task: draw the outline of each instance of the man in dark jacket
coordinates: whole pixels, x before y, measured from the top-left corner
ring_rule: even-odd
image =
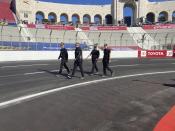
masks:
[[[64,44],[65,43],[61,42],[60,47],[61,47],[60,54],[58,58],[59,59],[61,59],[60,68],[59,73],[60,75],[62,73],[63,65],[67,71],[69,77],[69,75],[70,71],[66,63],[68,62],[68,53],[66,48],[64,48]]]
[[[97,62],[99,58],[100,54],[99,50],[97,48],[98,44],[96,44],[95,43],[94,48],[88,56],[87,59],[90,55],[91,56],[92,64],[91,74],[89,75],[93,75],[94,73],[94,69],[96,69],[96,74],[98,74],[98,71]]]
[[[81,50],[80,45],[81,44],[77,43],[74,45],[76,46],[75,53],[75,58],[74,65],[72,73],[72,77],[73,75],[74,77],[75,71],[77,68],[78,65],[82,76],[81,79],[84,79],[84,73],[82,63],[83,65],[83,61],[82,48]]]
[[[111,76],[113,76],[113,72],[111,68],[109,68],[110,56],[111,51],[112,50],[108,49],[108,45],[106,44],[104,44],[104,54],[102,62],[103,62],[103,77],[105,77],[107,75],[106,70],[106,68],[109,72],[110,70]]]

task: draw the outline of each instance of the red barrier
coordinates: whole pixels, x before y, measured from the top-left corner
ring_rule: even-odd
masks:
[[[173,55],[173,51],[161,50],[148,50],[144,51],[140,50],[138,52],[138,57],[149,58],[161,58],[172,57]]]
[[[42,28],[46,29],[61,30],[74,30],[74,26],[70,26],[56,25],[39,24],[27,24],[27,27],[30,28]],[[80,28],[83,30],[93,30],[91,31],[96,30],[102,31],[105,30],[127,30],[127,27],[125,26],[85,26]]]
[[[175,28],[175,24],[161,24],[159,25],[145,25],[144,24],[143,29],[148,30],[162,29],[171,29]]]
[[[94,31],[97,30],[101,31],[108,30],[127,30],[127,27],[125,26],[93,26],[87,27],[89,26],[85,26],[80,28],[83,30],[90,30]]]
[[[175,57],[175,50],[173,50],[173,57]]]
[[[30,28],[36,28],[36,25],[34,24],[27,24],[27,27]]]
[[[27,27],[30,28],[39,28],[46,29],[59,30],[74,30],[74,27],[72,26],[68,26],[58,25],[54,25],[40,24],[35,24],[37,25],[33,24],[27,24]]]
[[[85,26],[80,28],[83,30],[90,30],[90,27],[89,26]]]
[[[97,29],[100,30],[127,30],[127,27],[125,26],[98,26]]]
[[[36,27],[34,28],[45,29],[45,25],[43,24],[38,24],[34,26]]]
[[[47,29],[60,30],[74,30],[74,27],[73,26],[69,26],[57,25],[45,25],[46,30]]]
[[[160,120],[156,126],[153,131],[175,131],[175,105],[164,117]]]

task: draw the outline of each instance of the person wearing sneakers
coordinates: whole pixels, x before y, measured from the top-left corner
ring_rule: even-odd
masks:
[[[111,68],[109,67],[110,57],[111,50],[109,49],[107,44],[104,44],[104,54],[102,62],[103,64],[103,76],[102,77],[108,76],[107,75],[106,70],[110,71],[111,75],[112,76],[113,76],[113,72]]]
[[[74,65],[72,73],[72,75],[73,77],[77,68],[78,65],[81,73],[81,77],[82,75],[81,79],[84,79],[83,63],[83,59],[82,50],[80,47],[80,45],[81,44],[77,43],[74,45],[76,46],[75,53],[75,58]]]
[[[60,54],[58,58],[59,59],[61,59],[60,67],[59,74],[61,74],[63,69],[64,66],[67,71],[68,75],[69,76],[70,71],[66,63],[68,62],[68,53],[66,48],[64,48],[64,44],[65,43],[61,42],[60,47],[61,47]]]
[[[91,56],[92,63],[92,67],[90,75],[93,75],[94,73],[94,68],[96,70],[96,74],[98,74],[98,69],[97,64],[100,54],[99,50],[97,48],[98,44],[96,44],[95,43],[94,48],[88,56],[87,58]]]

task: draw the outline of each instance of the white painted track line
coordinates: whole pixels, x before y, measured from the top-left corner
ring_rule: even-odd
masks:
[[[46,95],[57,92],[67,89],[74,88],[78,88],[76,87],[82,86],[98,83],[112,80],[121,79],[134,77],[143,76],[153,75],[166,74],[175,73],[175,70],[171,71],[157,72],[144,73],[138,74],[134,74],[121,76],[113,77],[102,79],[95,80],[79,83],[67,86],[61,87],[54,89],[50,89],[52,90],[45,91],[38,93],[33,94],[25,96],[24,96],[17,98],[7,101],[3,102],[0,103],[0,107],[1,109],[6,107],[22,103],[23,102],[28,101],[28,100],[40,97]]]
[[[21,74],[17,74],[2,76],[0,76],[0,78],[12,77],[16,76],[29,75],[33,75],[47,73],[46,71],[42,71],[40,72],[29,72]],[[112,68],[119,67],[132,67],[136,66],[149,65],[147,66],[154,65],[160,65],[160,63],[155,63],[157,64],[139,64],[125,65],[113,65],[109,66]],[[33,64],[38,66],[43,65],[50,65],[48,64]],[[59,72],[59,70],[52,70],[49,72]],[[175,64],[175,63],[163,63],[166,64]],[[26,66],[34,66],[32,65],[25,65]],[[20,65],[20,66],[24,66],[24,65]],[[65,71],[65,69],[62,70]],[[0,68],[2,68],[1,66]]]
[[[109,67],[126,67],[139,66],[143,64],[134,64],[132,65],[114,65]],[[144,65],[146,65],[145,63]]]
[[[42,72],[36,72],[26,73],[23,75],[29,75],[42,74],[46,72],[44,71],[40,71]]]
[[[8,75],[0,76],[0,78],[5,78],[12,77],[21,76],[25,74],[15,74],[13,75]]]
[[[39,72],[30,72],[22,74],[18,74],[8,75],[0,76],[0,78],[4,78],[11,77],[20,76],[27,75],[25,76],[30,75],[43,74],[48,72],[44,71],[41,71]],[[55,72],[59,72],[59,70],[51,70],[50,72],[54,73]],[[65,70],[64,68],[63,71]]]

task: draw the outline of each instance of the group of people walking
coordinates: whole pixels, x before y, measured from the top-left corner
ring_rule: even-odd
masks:
[[[64,44],[63,41],[60,45],[61,48],[59,57],[57,58],[61,60],[59,74],[61,74],[63,69],[63,66],[67,71],[69,80],[70,79],[75,75],[75,74],[77,67],[79,67],[81,74],[81,79],[84,79],[83,61],[83,55],[82,50],[79,43],[76,43],[75,46],[75,56],[73,68],[72,73],[70,73],[70,70],[67,65],[68,59],[68,52],[66,48],[65,49]],[[109,68],[110,56],[111,50],[109,49],[107,44],[104,44],[104,50],[103,48],[104,53],[102,62],[103,64],[103,73],[102,77],[108,76],[106,70],[110,71],[111,76],[113,76],[114,73],[110,67]],[[98,45],[96,44],[95,44],[93,49],[90,54],[89,54],[87,58],[91,56],[92,64],[92,68],[90,74],[91,75],[93,75],[94,74],[94,70],[96,70],[96,72],[95,74],[99,74],[99,70],[97,64],[98,61],[100,56],[100,53],[98,49]]]

